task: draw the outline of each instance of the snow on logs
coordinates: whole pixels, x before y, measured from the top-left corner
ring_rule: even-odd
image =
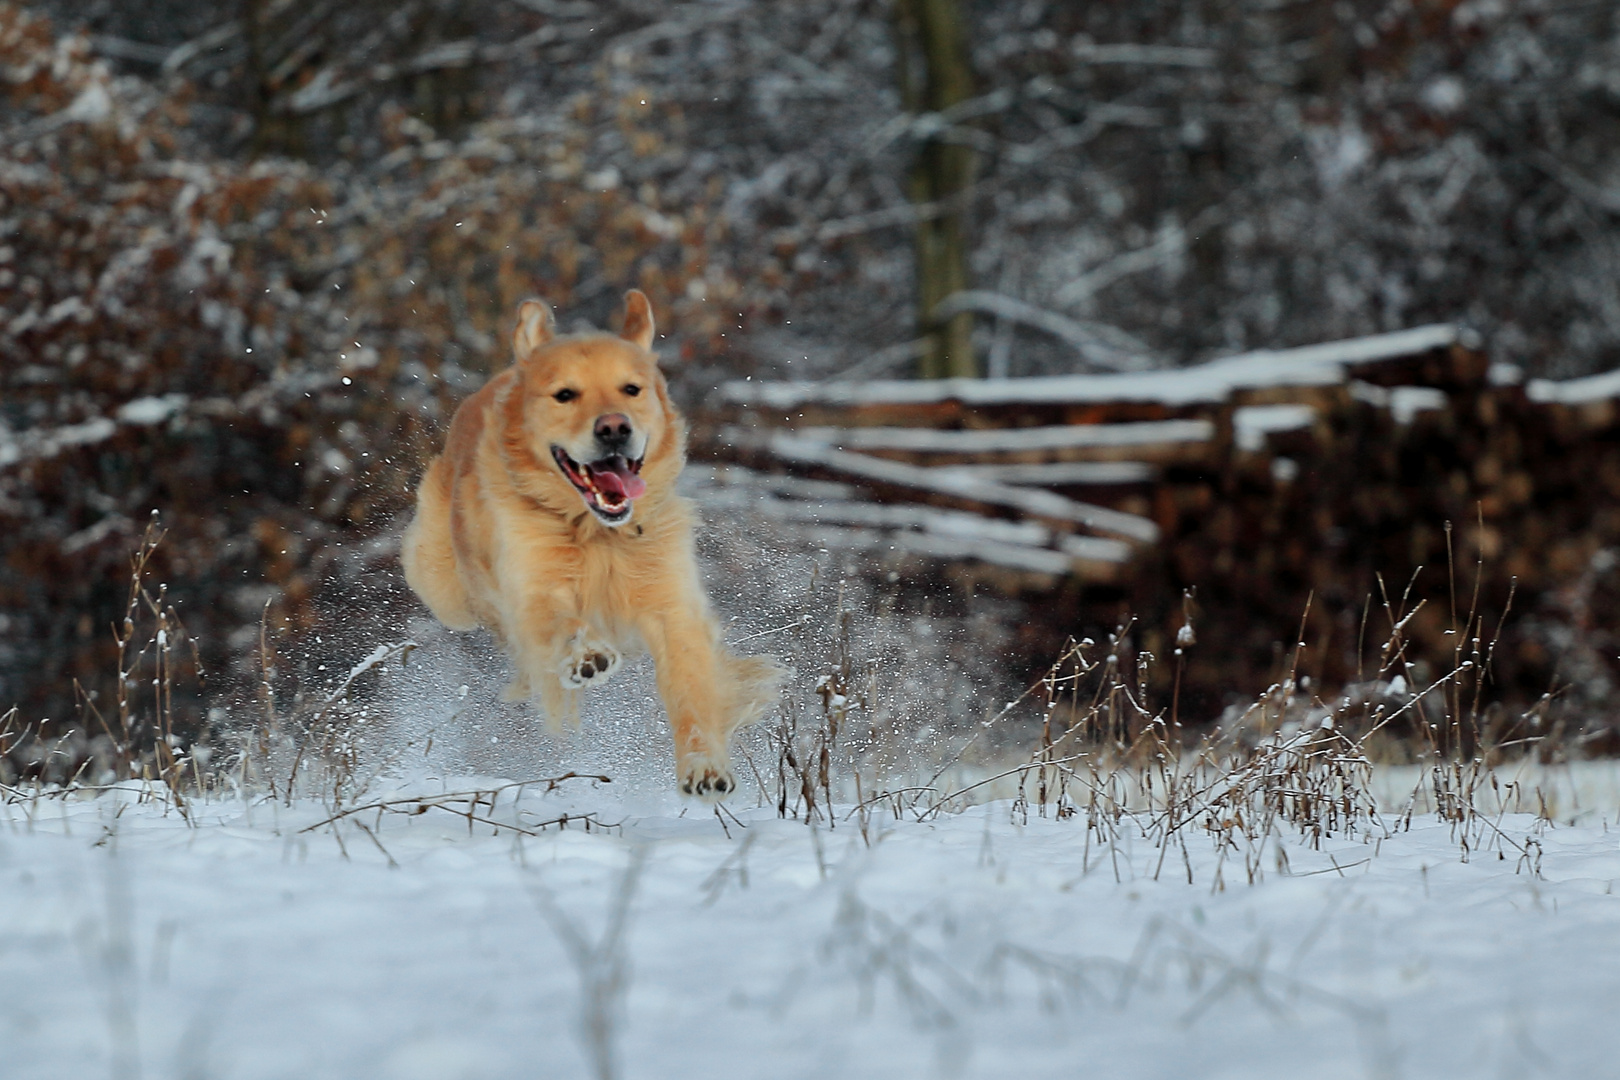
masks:
[[[841,422],[851,426],[890,424],[938,427],[943,419],[983,418],[1003,413],[1027,416],[1049,411],[1063,415],[1062,423],[1089,423],[1203,414],[1216,406],[1298,400],[1310,387],[1341,388],[1356,380],[1384,386],[1444,386],[1473,383],[1484,377],[1485,361],[1465,332],[1448,323],[1369,337],[1283,350],[1260,350],[1181,369],[1126,373],[1086,374],[1004,379],[880,380],[853,382],[767,382],[740,379],[722,384],[717,395],[720,409],[745,409],[762,418],[774,413],[793,413],[793,421],[812,425]]]
[[[687,489],[711,508],[736,508],[771,520],[781,534],[821,546],[877,556],[917,556],[948,561],[970,561],[1056,579],[1076,573],[1094,580],[1109,580],[1130,558],[1132,546],[1123,540],[1066,534],[1033,520],[1008,520],[920,504],[867,502],[856,499],[853,487],[817,481],[783,484],[782,480],[796,480],[734,465],[707,466],[696,464],[688,468]]]
[[[721,436],[739,449],[753,443],[775,461],[815,468],[861,481],[872,487],[924,499],[929,497],[985,507],[1005,509],[1061,527],[1077,525],[1144,543],[1156,542],[1159,528],[1148,518],[1074,500],[1044,489],[999,482],[947,467],[917,466],[838,449],[811,438],[785,432],[753,432],[740,428],[727,428]]]
[[[1378,504],[1381,531],[1440,512],[1459,522],[1524,505],[1537,484],[1535,463],[1497,463],[1501,446],[1534,445],[1540,434],[1620,426],[1620,372],[1560,383],[1519,380],[1511,370],[1490,368],[1473,335],[1449,324],[1299,348],[1257,351],[1179,370],[987,380],[726,383],[695,420],[693,458],[717,463],[693,474],[705,497],[756,510],[785,533],[833,549],[864,552],[883,562],[915,558],[1004,570],[986,579],[1021,590],[1050,588],[1064,579],[1129,586],[1147,575],[1173,586],[1245,561],[1261,566],[1293,564],[1300,550],[1342,547],[1359,526],[1354,503]],[[1473,461],[1469,474],[1405,476],[1395,464],[1397,444],[1426,461]],[[1324,532],[1319,538],[1299,529],[1307,520]],[[1328,487],[1339,494],[1319,507]]]

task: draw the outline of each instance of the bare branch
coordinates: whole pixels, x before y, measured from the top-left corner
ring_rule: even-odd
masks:
[[[1068,305],[1076,304],[1126,276],[1156,268],[1174,259],[1185,251],[1188,233],[1197,233],[1216,224],[1222,216],[1221,207],[1212,207],[1197,215],[1185,225],[1166,230],[1164,235],[1149,245],[1118,254],[1096,266],[1078,278],[1059,289],[1054,298],[1058,303]]]
[[[373,87],[401,78],[430,72],[504,62],[519,58],[528,52],[563,38],[566,32],[554,24],[548,24],[514,42],[498,45],[482,45],[471,39],[441,43],[404,62],[377,64],[361,75],[342,81],[338,67],[327,67],[294,93],[276,104],[273,111],[285,115],[307,115],[335,106]]]
[[[935,317],[943,319],[964,311],[973,311],[1002,318],[1046,332],[1072,346],[1088,363],[1104,369],[1120,371],[1140,371],[1162,366],[1143,345],[1134,351],[1115,343],[1125,334],[1116,328],[1076,320],[1009,296],[986,290],[965,290],[946,298],[935,310]]]
[[[210,50],[218,48],[240,36],[243,31],[242,22],[233,19],[220,25],[189,41],[173,49],[163,61],[161,67],[164,73],[171,73],[179,70],[192,60]]]
[[[1563,162],[1549,153],[1537,151],[1530,154],[1531,162],[1555,179],[1580,200],[1596,208],[1612,214],[1620,214],[1620,190],[1603,187],[1588,180]]]
[[[1209,68],[1216,66],[1218,54],[1214,49],[1202,48],[1124,43],[1112,44],[1095,44],[1088,41],[1077,41],[1071,47],[1071,54],[1082,63],[1097,65],[1108,64]]]

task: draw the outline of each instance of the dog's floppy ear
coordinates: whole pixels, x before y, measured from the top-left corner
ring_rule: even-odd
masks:
[[[643,349],[650,351],[655,332],[655,326],[650,302],[644,293],[636,289],[632,289],[627,292],[625,299],[625,314],[623,328],[620,333],[620,337],[636,344]]]
[[[517,322],[513,335],[513,347],[515,356],[521,358],[553,338],[556,332],[555,318],[549,306],[539,299],[531,299],[523,302],[518,309]]]

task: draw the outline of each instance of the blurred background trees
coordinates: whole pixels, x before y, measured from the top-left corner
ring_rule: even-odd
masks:
[[[952,122],[974,95],[974,79],[968,51],[968,25],[958,0],[898,0],[895,6],[896,42],[895,64],[902,105],[908,117],[937,117],[934,131],[917,140],[909,178],[910,196],[917,216],[915,246],[920,375],[931,377],[975,376],[979,374],[972,341],[973,318],[970,310],[941,311],[943,305],[970,290],[969,256],[964,212],[975,165],[972,141],[961,137]]]
[[[72,713],[71,679],[103,684],[132,541],[154,506],[174,525],[162,569],[215,670],[247,662],[265,600],[278,596],[282,618],[311,621],[317,581],[391,574],[387,537],[422,453],[457,401],[504,359],[506,324],[518,299],[539,292],[568,318],[606,320],[624,286],[649,291],[688,402],[730,375],[826,379],[983,370],[996,376],[1178,365],[1250,347],[1300,344],[1443,320],[1478,328],[1494,358],[1537,374],[1576,375],[1620,364],[1620,16],[1613,5],[1551,0],[1152,0],[1058,4],[1041,0],[266,0],[44,0],[0,6],[0,704],[60,719]],[[942,19],[959,21],[956,44],[932,38]]]

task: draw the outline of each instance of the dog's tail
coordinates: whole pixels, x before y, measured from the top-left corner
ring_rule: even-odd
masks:
[[[723,661],[729,669],[731,685],[735,696],[732,705],[732,730],[753,724],[765,715],[778,700],[782,688],[793,674],[792,670],[769,656],[738,656],[726,653]]]

